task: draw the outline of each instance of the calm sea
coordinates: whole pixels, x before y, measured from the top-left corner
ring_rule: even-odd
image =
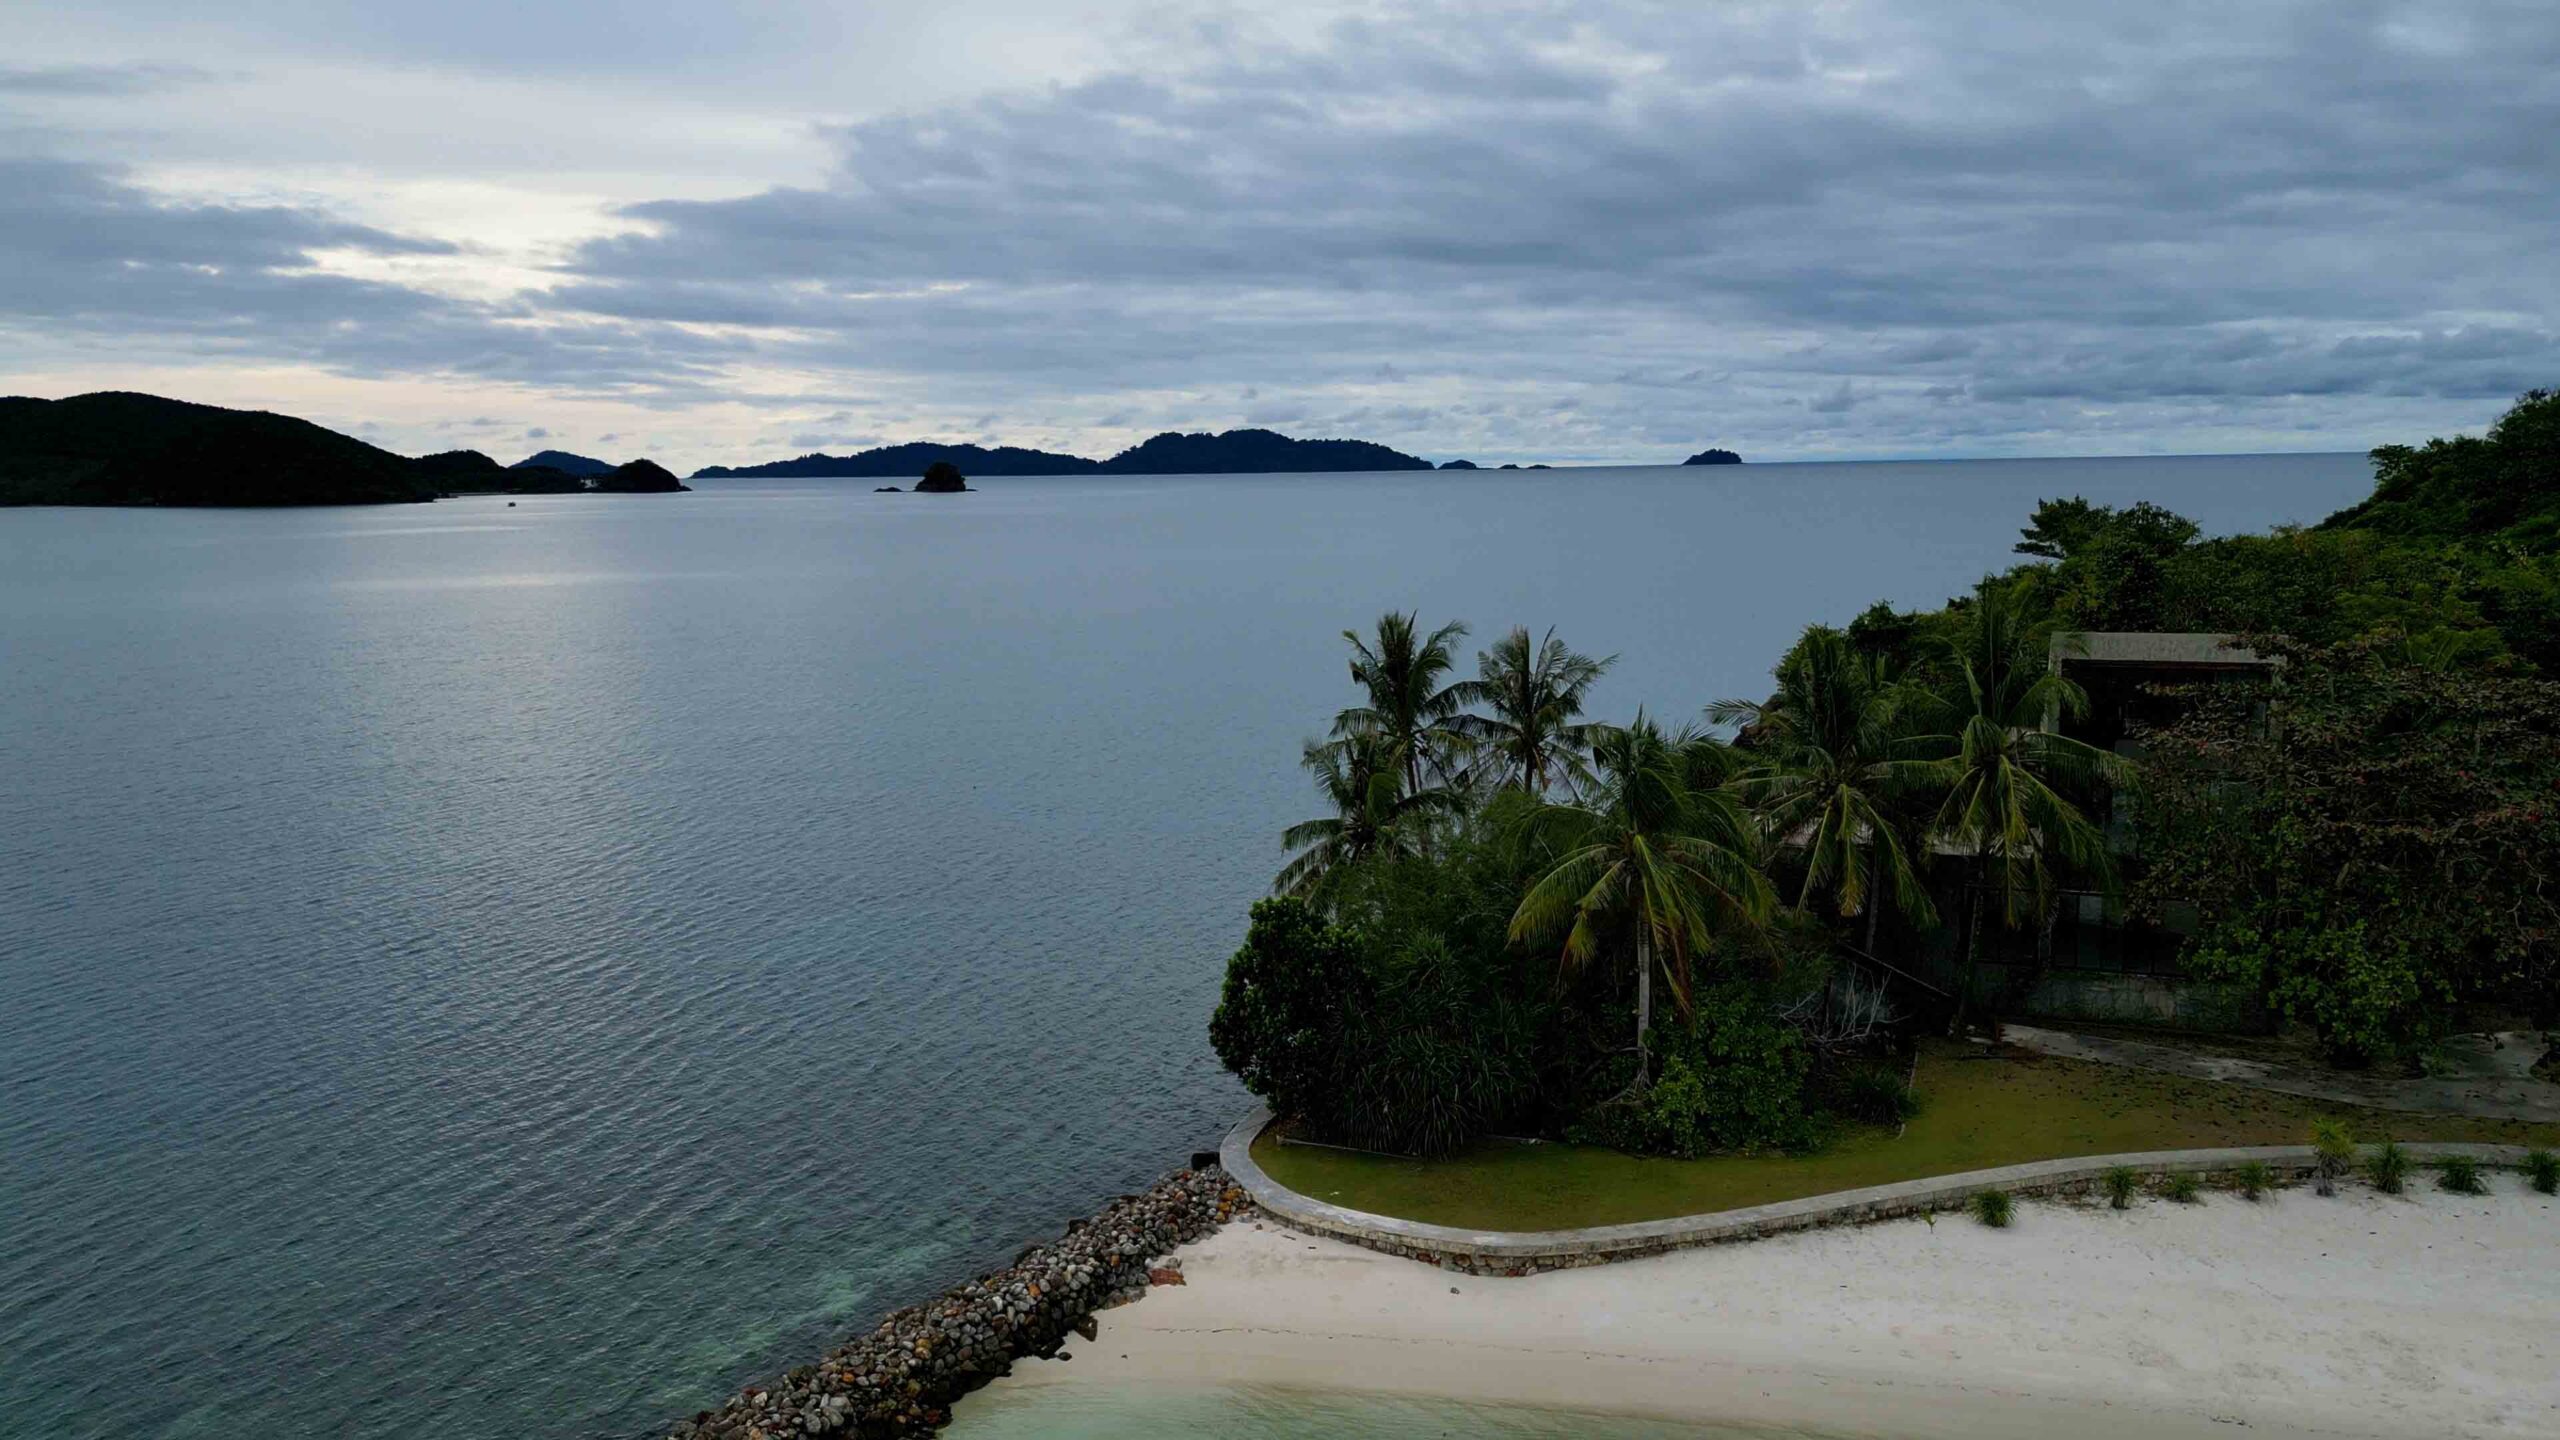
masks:
[[[0,511],[0,1432],[50,1437],[627,1436],[702,1406],[1183,1162],[1239,1110],[1203,1036],[1224,960],[1312,797],[1293,757],[1348,695],[1339,631],[1396,606],[1493,633],[1522,622],[1619,659],[1599,708],[1688,719],[1709,699],[1762,693],[1769,664],[1804,622],[1941,599],[1996,565],[2038,496],[2160,500],[2222,531],[2317,518],[2364,493],[2365,462],[2343,455],[1306,477],[991,480],[969,497],[873,496],[869,482],[709,482],[695,495],[458,500],[422,507],[272,512]]]

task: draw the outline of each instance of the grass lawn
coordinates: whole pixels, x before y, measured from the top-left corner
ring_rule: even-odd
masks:
[[[1465,1228],[1517,1230],[1557,1229],[1665,1218],[2042,1159],[2177,1148],[2302,1143],[2314,1114],[2348,1118],[2360,1139],[2482,1141],[2560,1146],[2560,1127],[2356,1109],[2225,1084],[1932,1039],[1924,1043],[1915,1081],[1925,1106],[1899,1139],[1886,1129],[1851,1130],[1818,1154],[1716,1157],[1692,1161],[1641,1158],[1589,1146],[1489,1142],[1444,1160],[1416,1161],[1282,1143],[1267,1134],[1254,1145],[1254,1158],[1276,1181],[1309,1196],[1363,1211]]]

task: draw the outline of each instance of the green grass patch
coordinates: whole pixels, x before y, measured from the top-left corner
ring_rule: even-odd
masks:
[[[1887,1126],[1851,1128],[1816,1155],[1716,1156],[1688,1161],[1637,1157],[1597,1147],[1489,1142],[1440,1160],[1417,1161],[1281,1143],[1268,1133],[1254,1147],[1254,1158],[1276,1181],[1313,1198],[1363,1211],[1464,1228],[1534,1230],[1625,1223],[1713,1211],[2042,1159],[2181,1148],[2301,1143],[2314,1114],[2338,1113],[2363,1133],[2391,1132],[2404,1139],[2560,1145],[2560,1126],[2350,1110],[2229,1084],[1943,1041],[1924,1043],[1914,1087],[1925,1103],[1899,1140]]]

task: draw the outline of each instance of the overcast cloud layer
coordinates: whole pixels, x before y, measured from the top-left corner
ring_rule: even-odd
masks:
[[[534,441],[703,464],[923,437],[1108,450],[1158,428],[1259,424],[1488,460],[1666,461],[1713,442],[1762,458],[2343,448],[2481,425],[2520,389],[2560,382],[2560,8],[2545,3],[1975,7],[1898,4],[1219,7],[964,5],[846,18],[840,8],[649,6],[602,31],[542,6],[348,7],[305,1],[225,11],[134,3],[42,18],[0,73],[0,389],[48,395],[115,386],[304,412],[411,451],[471,442],[509,459]]]

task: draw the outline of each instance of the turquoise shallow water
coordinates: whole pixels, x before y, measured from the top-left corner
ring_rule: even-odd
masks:
[[[872,496],[867,483],[710,484],[690,496],[476,498],[421,507],[275,512],[0,510],[0,1433],[48,1437],[605,1437],[641,1434],[1013,1250],[1211,1144],[1242,1103],[1204,1037],[1223,962],[1310,797],[1295,751],[1346,699],[1340,631],[1395,605],[1497,628],[1526,622],[1623,659],[1596,694],[1606,717],[1756,693],[1795,630],[1873,602],[1934,603],[1996,564],[2039,495],[2159,499],[2221,530],[2320,517],[2366,490],[2359,456],[1433,474],[990,481],[969,497]]]
[[[1822,1440],[1806,1432],[1734,1428],[1584,1411],[1481,1404],[1450,1400],[1258,1386],[1126,1387],[1071,1382],[986,1391],[963,1402],[946,1434],[953,1440],[1184,1440],[1208,1435],[1233,1440],[1629,1440]]]

